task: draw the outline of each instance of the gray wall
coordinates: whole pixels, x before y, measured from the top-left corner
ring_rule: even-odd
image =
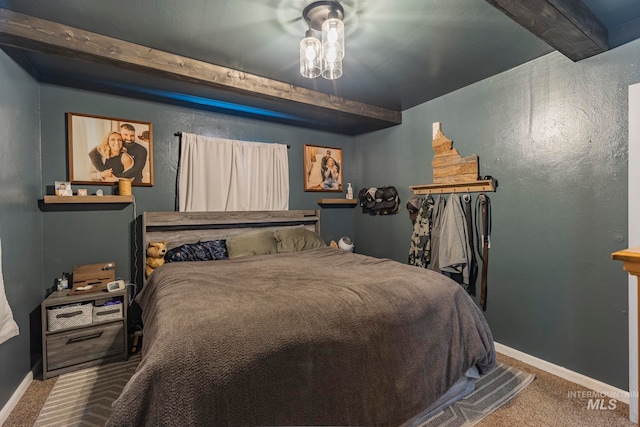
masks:
[[[397,186],[404,201],[409,197],[409,185],[432,183],[431,122],[442,122],[443,130],[463,156],[475,153],[480,156],[480,175],[492,175],[500,181],[498,191],[490,195],[493,211],[493,229],[488,278],[489,287],[487,317],[497,342],[624,389],[628,388],[628,344],[627,277],[619,263],[610,260],[610,253],[627,246],[627,131],[628,85],[640,81],[640,40],[575,64],[557,52],[404,112],[402,126],[358,137],[356,141],[357,154],[357,181],[366,186],[388,184]],[[412,228],[405,209],[393,217],[372,217],[356,213],[356,241],[360,251],[405,262]]]
[[[0,409],[6,403],[31,368],[31,354],[41,352],[37,333],[32,345],[30,329],[39,330],[39,304],[44,296],[42,266],[42,232],[41,215],[36,201],[40,198],[41,168],[39,120],[39,90],[37,82],[0,50],[0,238],[2,242],[2,271],[7,298],[20,331],[18,336],[0,344]]]

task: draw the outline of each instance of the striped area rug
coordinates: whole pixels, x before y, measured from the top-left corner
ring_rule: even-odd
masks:
[[[63,375],[58,378],[34,425],[40,427],[103,426],[110,415],[112,401],[116,399],[133,373],[141,358],[137,355],[124,362],[113,363]],[[446,409],[419,423],[419,427],[466,427],[473,426],[516,395],[534,380],[534,376],[499,362],[493,371],[477,380],[475,390],[463,399]]]
[[[535,375],[523,372],[511,366],[498,362],[496,368],[475,381],[475,390],[467,396],[420,424],[419,427],[469,427],[476,424],[514,397],[535,379]]]
[[[120,394],[125,385],[133,374],[140,361],[140,355],[135,355],[128,360],[90,368],[62,375],[58,378],[41,411],[34,425],[39,427],[104,426],[111,412],[111,404]]]

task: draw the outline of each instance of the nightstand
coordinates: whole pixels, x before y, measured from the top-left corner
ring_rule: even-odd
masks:
[[[41,303],[43,363],[43,380],[69,372],[117,360],[126,360],[128,356],[127,341],[127,320],[128,296],[127,289],[111,292],[98,292],[70,295],[68,290],[55,291]],[[104,305],[111,300],[120,300],[121,304]]]

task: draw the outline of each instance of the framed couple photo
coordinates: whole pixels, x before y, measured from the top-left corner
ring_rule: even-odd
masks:
[[[153,186],[153,147],[152,124],[135,120],[104,117],[77,113],[67,113],[69,179],[72,184],[105,184],[114,183],[123,178],[130,179],[133,186]]]
[[[340,192],[344,191],[342,175],[343,162],[342,155],[342,149],[333,147],[308,145],[304,144],[304,191],[333,192]]]

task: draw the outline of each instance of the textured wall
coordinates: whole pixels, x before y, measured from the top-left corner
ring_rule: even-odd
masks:
[[[640,40],[575,64],[557,52],[404,112],[402,126],[358,137],[356,141],[357,181],[367,185],[395,184],[406,202],[409,195],[408,185],[432,183],[431,122],[442,122],[443,130],[463,156],[475,153],[480,157],[480,175],[491,175],[499,180],[498,192],[490,195],[493,208],[493,231],[490,258],[488,307],[486,315],[498,342],[623,389],[628,385],[627,277],[619,264],[610,260],[610,253],[627,246],[627,85],[640,81]],[[412,226],[404,210],[394,217],[371,217],[356,213],[356,240],[361,251],[405,262]]]
[[[40,169],[39,94],[38,83],[0,50],[0,154],[0,234],[2,245],[2,270],[6,294],[20,331],[18,336],[0,344],[0,409],[4,406],[30,369],[31,353],[39,353],[39,304],[44,296],[42,280],[42,234],[41,215],[37,203],[40,193],[41,174]],[[30,329],[35,330],[35,340],[31,339]]]
[[[42,112],[43,189],[55,181],[67,177],[65,113],[74,112],[110,117],[125,118],[153,122],[154,187],[132,187],[136,199],[135,212],[138,216],[144,211],[173,211],[175,204],[175,188],[178,153],[178,139],[173,133],[179,131],[251,141],[276,142],[292,145],[289,151],[290,177],[290,209],[320,209],[315,201],[322,193],[303,192],[302,167],[303,144],[312,144],[342,147],[346,164],[345,179],[350,181],[352,174],[353,138],[317,131],[311,131],[293,127],[146,101],[46,84],[41,84]],[[130,205],[121,210],[65,211],[47,212],[43,215],[45,260],[44,265],[45,280],[51,281],[63,271],[70,271],[74,265],[107,261],[116,261],[116,274],[126,279],[132,277],[133,230],[134,206]],[[323,209],[321,213],[323,220],[322,237],[327,241],[346,235],[353,236],[353,209]],[[144,269],[144,259],[137,259],[139,268]],[[328,197],[345,197],[335,193],[324,193]],[[87,186],[94,193],[98,186]],[[111,187],[104,187],[106,194],[110,194]]]

